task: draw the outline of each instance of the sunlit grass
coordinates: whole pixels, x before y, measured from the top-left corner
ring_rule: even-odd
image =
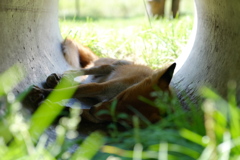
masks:
[[[79,10],[78,16],[83,17],[92,17],[97,18],[101,17],[110,18],[126,18],[141,17],[145,15],[146,15],[145,4],[147,4],[147,0],[130,0],[132,1],[124,0],[114,0],[116,1],[108,0],[103,1],[101,0],[96,0],[92,1],[86,0],[78,0],[79,4],[78,8]],[[59,15],[62,17],[71,17],[76,16],[77,12],[76,7],[76,0],[59,0]],[[180,7],[180,14],[183,15],[189,14],[193,14],[194,10],[193,3],[195,2],[192,0],[181,0]],[[166,17],[170,18],[171,6],[171,1],[166,1],[165,13]]]
[[[102,57],[108,57],[122,59],[126,59],[142,64],[146,64],[154,68],[161,68],[164,64],[173,62],[179,56],[186,44],[189,37],[191,33],[193,22],[193,17],[187,16],[176,20],[172,20],[164,19],[160,20],[162,21],[152,20],[151,25],[146,18],[142,17],[143,18],[128,19],[102,20],[100,19],[96,21],[89,19],[85,21],[73,21],[61,20],[60,24],[63,37],[71,37],[78,40],[85,45],[89,46],[95,53]]]

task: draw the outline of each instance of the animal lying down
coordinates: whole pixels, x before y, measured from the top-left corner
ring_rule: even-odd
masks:
[[[107,58],[99,58],[88,48],[70,39],[65,39],[62,45],[64,55],[67,62],[77,69],[68,71],[62,75],[52,74],[47,78],[46,83],[50,88],[54,88],[61,79],[62,76],[87,76],[85,80],[84,80],[78,85],[73,97],[80,100],[87,99],[95,103],[88,109],[83,109],[82,117],[90,122],[97,123],[109,122],[113,121],[113,117],[106,113],[99,114],[100,111],[105,110],[110,111],[110,106],[115,100],[117,103],[115,107],[115,115],[123,113],[131,117],[134,115],[139,116],[139,114],[152,123],[158,122],[162,118],[160,109],[138,99],[141,96],[153,101],[155,98],[150,95],[156,87],[167,94],[172,95],[169,86],[176,64],[174,63],[163,69],[155,71],[144,65],[135,64],[130,61]],[[31,93],[31,98],[33,102],[38,102],[43,100],[55,89],[45,89],[35,86]],[[132,118],[128,118],[126,119],[118,119],[119,122],[123,121],[132,126]],[[64,94],[69,88],[54,90],[60,94]]]

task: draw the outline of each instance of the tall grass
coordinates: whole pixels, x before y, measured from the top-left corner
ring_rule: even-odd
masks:
[[[1,158],[5,160],[12,159],[103,159],[110,159],[114,157],[122,159],[187,159],[191,160],[194,159],[206,160],[219,159],[231,159],[235,160],[240,158],[240,110],[237,105],[235,91],[236,85],[233,81],[229,85],[229,95],[228,101],[222,98],[210,89],[203,87],[201,93],[205,100],[201,109],[190,108],[188,112],[182,110],[180,104],[174,99],[171,100],[163,98],[161,94],[156,91],[152,96],[156,96],[155,105],[160,107],[163,111],[173,107],[174,111],[168,110],[168,116],[158,123],[142,129],[138,127],[137,119],[135,119],[135,127],[124,132],[114,131],[118,133],[109,137],[97,132],[90,134],[86,139],[77,137],[76,127],[79,122],[79,110],[73,109],[70,112],[70,117],[65,117],[61,118],[60,122],[56,127],[56,138],[49,139],[49,135],[45,131],[49,126],[51,121],[57,116],[56,112],[59,112],[63,108],[58,103],[54,103],[54,97],[59,95],[52,94],[47,101],[40,106],[40,108],[32,117],[28,118],[21,108],[21,103],[19,103],[26,93],[25,92],[16,97],[11,93],[11,89],[19,81],[14,81],[14,83],[8,83],[1,92],[0,105],[1,109],[0,120],[0,150]],[[0,76],[1,84],[5,84],[8,76],[19,73],[19,69],[13,68],[7,71],[8,75],[4,74]],[[67,99],[72,93],[64,95]]]

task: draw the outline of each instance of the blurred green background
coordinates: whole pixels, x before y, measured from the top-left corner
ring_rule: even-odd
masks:
[[[69,17],[77,15],[81,17],[95,17],[116,18],[126,18],[144,16],[146,15],[146,12],[144,3],[148,4],[146,0],[130,0],[132,1],[126,0],[95,0],[91,1],[87,0],[59,0],[59,16],[62,17]],[[180,13],[181,15],[192,14],[194,13],[194,1],[192,0],[181,0],[180,5]],[[165,10],[166,16],[169,16],[170,10],[171,1],[167,0],[166,2],[166,6]]]
[[[107,0],[103,1],[99,0],[90,1],[86,0],[59,0],[59,15],[61,31],[63,38],[70,37],[79,40],[82,44],[91,48],[98,56],[132,60],[138,63],[145,64],[154,68],[161,68],[164,64],[174,62],[182,52],[182,49],[185,47],[191,33],[193,24],[194,4],[194,0],[180,0],[180,14],[178,18],[174,19],[171,18],[171,0],[166,0],[165,11],[165,17],[162,19],[148,18],[146,7],[148,3],[147,0],[133,0],[129,1],[125,0],[114,0],[116,1]]]

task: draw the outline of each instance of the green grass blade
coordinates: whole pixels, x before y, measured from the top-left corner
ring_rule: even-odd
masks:
[[[41,104],[41,105],[34,114],[31,119],[30,129],[29,130],[31,137],[35,140],[39,138],[39,137],[44,131],[54,120],[59,114],[62,110],[64,106],[63,106],[58,103],[54,103],[60,100],[66,99],[70,99],[74,93],[76,89],[76,87],[70,87],[69,89],[59,92],[61,89],[66,87],[69,81],[63,78],[58,86],[54,89],[57,89],[51,93],[45,102]]]
[[[0,96],[4,95],[4,94],[8,93],[22,80],[23,80],[25,74],[21,66],[22,65],[16,64],[10,68],[6,71],[0,75]]]
[[[191,131],[186,129],[182,129],[180,132],[180,135],[186,139],[191,141],[204,147],[206,147],[207,143],[204,142],[203,139],[204,141],[203,137]]]
[[[88,137],[87,138],[80,146],[75,152],[71,158],[71,160],[89,160],[93,158],[93,157],[99,150],[103,145],[104,143],[104,138],[101,133],[95,132]]]

